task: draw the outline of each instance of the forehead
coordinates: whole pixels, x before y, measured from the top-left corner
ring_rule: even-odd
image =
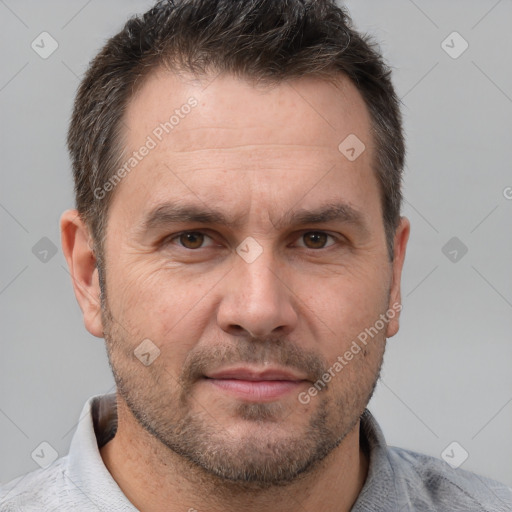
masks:
[[[160,69],[148,76],[141,87],[127,105],[125,120],[128,129],[128,145],[136,147],[141,138],[155,131],[161,123],[170,122],[172,129],[169,134],[164,129],[162,145],[171,148],[175,151],[203,149],[207,140],[197,138],[197,131],[210,132],[210,138],[217,148],[231,147],[235,144],[285,144],[322,147],[337,150],[339,143],[350,133],[356,134],[369,146],[370,120],[366,106],[360,94],[350,80],[340,75],[335,84],[316,77],[309,77],[281,82],[276,85],[253,85],[245,80],[227,74],[197,78],[187,75],[179,75]],[[187,103],[197,102],[197,107],[188,108]]]
[[[261,211],[274,207],[278,210],[280,203],[286,211],[302,196],[301,207],[314,202],[318,196],[340,191],[352,196],[348,202],[366,202],[370,191],[378,203],[378,185],[372,170],[373,148],[369,115],[363,99],[355,87],[348,79],[341,77],[336,86],[319,78],[307,77],[270,86],[256,86],[230,75],[213,76],[199,80],[160,70],[151,74],[127,105],[124,120],[126,142],[124,163],[131,162],[115,193],[112,207],[119,202],[129,205],[130,214],[142,214],[159,203],[188,196],[226,208],[246,205],[249,197],[260,205]],[[339,150],[347,139],[357,151],[366,148],[357,159],[351,160]],[[325,197],[332,203],[335,197]]]

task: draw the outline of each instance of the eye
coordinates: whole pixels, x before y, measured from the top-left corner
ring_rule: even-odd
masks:
[[[185,231],[169,237],[168,236],[166,243],[175,243],[184,248],[190,250],[195,250],[209,247],[213,245],[213,239],[206,234],[200,231]],[[309,231],[303,233],[298,239],[303,242],[298,244],[300,247],[304,247],[308,249],[317,250],[326,248],[336,244],[337,240],[334,236],[322,231]],[[210,243],[205,244],[209,239]],[[330,238],[332,242],[328,243]]]
[[[335,244],[336,242],[333,236],[321,231],[310,231],[302,234],[299,240],[303,240],[305,245],[303,245],[309,249],[322,249],[330,246]],[[334,242],[328,245],[325,245],[330,237]]]
[[[185,248],[192,250],[202,248],[204,243],[206,239],[213,240],[209,236],[201,232],[197,231],[186,231],[172,237],[168,239],[168,244],[178,239],[179,245]]]

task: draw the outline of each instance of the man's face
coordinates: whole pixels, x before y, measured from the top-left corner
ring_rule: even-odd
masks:
[[[397,331],[396,319],[386,323],[354,356],[334,372],[333,366],[364,330],[371,327],[396,301],[399,292],[387,252],[378,182],[371,168],[374,151],[368,112],[357,90],[345,79],[338,88],[316,79],[303,79],[270,88],[257,88],[229,76],[219,76],[209,85],[181,81],[170,73],[154,73],[129,104],[125,118],[127,156],[152,139],[155,144],[117,187],[110,208],[105,246],[106,301],[102,319],[108,351],[120,395],[141,425],[164,445],[206,470],[223,478],[267,485],[290,480],[324,458],[354,428],[372,393],[381,365],[386,339]],[[355,160],[347,158],[337,147],[352,133],[367,147]],[[133,353],[146,338],[160,350],[160,355],[147,367]],[[330,376],[317,394],[307,391],[331,368]],[[168,132],[157,128],[179,109]],[[315,215],[329,207],[338,214],[322,219]],[[197,106],[181,109],[192,97]],[[193,220],[189,212],[204,213]]]

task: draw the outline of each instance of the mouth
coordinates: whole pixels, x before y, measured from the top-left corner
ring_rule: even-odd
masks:
[[[263,370],[245,367],[237,367],[213,372],[205,375],[205,381],[219,391],[244,400],[262,402],[277,400],[294,391],[297,392],[304,384],[308,382],[306,378],[302,376],[283,369],[276,368]]]

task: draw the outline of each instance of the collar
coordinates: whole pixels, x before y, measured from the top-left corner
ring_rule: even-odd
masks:
[[[113,438],[117,430],[117,416],[116,393],[102,395],[97,395],[88,399],[81,413],[79,422],[70,447],[68,459],[68,466],[65,474],[74,485],[93,501],[100,510],[125,512],[137,510],[125,496],[103,463],[99,449]],[[396,479],[388,454],[388,448],[382,430],[369,410],[365,409],[360,419],[360,445],[369,459],[368,474],[364,485],[352,509],[353,512],[361,512],[369,510],[375,510],[384,503],[388,507],[398,506],[399,496],[404,494],[404,489],[398,489],[401,479]]]

